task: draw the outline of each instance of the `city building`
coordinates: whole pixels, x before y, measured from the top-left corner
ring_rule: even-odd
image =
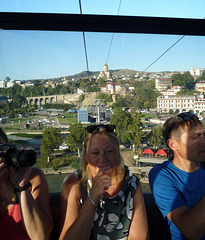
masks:
[[[15,83],[13,80],[11,80],[7,82],[7,88],[8,88],[12,87]]]
[[[106,109],[104,103],[97,103],[92,105],[91,105],[84,108],[80,108],[78,111],[78,122],[85,123],[89,123],[87,122],[93,123],[97,123],[104,122],[106,119]]]
[[[202,95],[198,95],[198,96],[195,100],[195,112],[201,113],[199,112],[205,112],[205,97],[202,93]]]
[[[190,74],[193,76],[197,75],[195,76],[201,76],[205,70],[205,68],[195,69],[194,69],[193,65],[190,70]]]
[[[168,89],[172,87],[172,79],[170,78],[156,78],[155,83],[155,88],[159,91],[166,91]]]
[[[5,88],[6,86],[6,82],[2,80],[1,82],[0,80],[0,88]]]
[[[204,68],[200,68],[202,69],[197,69],[196,68],[195,73],[197,76],[201,76],[205,70]]]
[[[109,83],[107,83],[106,88],[107,86],[107,91],[111,94],[115,93],[115,83],[111,82]]]
[[[182,87],[180,86],[173,86],[172,88],[168,89],[165,91],[161,91],[159,92],[163,95],[175,95],[180,91]]]
[[[106,63],[103,68],[103,71],[101,71],[97,79],[101,79],[101,78],[107,81],[111,81],[112,80],[112,76],[108,69],[108,65]]]
[[[80,108],[78,111],[78,122],[84,123],[88,123],[88,112],[87,108]]]
[[[197,82],[195,85],[195,90],[199,92],[204,93],[205,91],[205,82]]]
[[[190,73],[193,77],[195,74],[195,70],[193,66],[192,66],[190,70]]]
[[[159,96],[157,99],[157,111],[161,113],[163,112],[168,113],[170,109],[171,110],[174,110],[172,111],[181,113],[179,112],[191,111],[195,112],[197,111],[201,112],[203,108],[198,108],[196,111],[196,103],[198,98],[197,95],[173,95],[171,96],[167,95],[165,96]]]

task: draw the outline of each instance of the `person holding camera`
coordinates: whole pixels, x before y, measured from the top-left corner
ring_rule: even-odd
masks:
[[[86,136],[84,146],[83,154],[80,165],[80,169],[66,177],[62,185],[60,207],[61,233],[60,240],[70,240],[106,239],[115,240],[119,239],[136,240],[147,240],[149,236],[148,231],[148,226],[144,200],[141,186],[137,177],[132,174],[128,167],[124,165],[120,154],[119,143],[115,131],[115,125],[90,125],[86,129]]]
[[[52,218],[49,206],[49,192],[46,179],[43,173],[40,169],[32,167],[32,163],[27,165],[31,166],[18,166],[13,162],[14,158],[19,163],[22,161],[29,160],[24,158],[34,156],[31,154],[22,155],[18,161],[18,157],[19,152],[15,153],[12,157],[10,157],[12,150],[8,143],[8,140],[6,135],[0,127],[0,239],[14,240],[17,239],[25,240],[30,239],[35,240],[48,240],[52,229]]]

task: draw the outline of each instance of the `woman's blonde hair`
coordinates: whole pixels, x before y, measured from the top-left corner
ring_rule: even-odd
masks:
[[[86,154],[87,150],[90,146],[92,138],[95,134],[98,134],[105,138],[111,145],[114,145],[117,151],[119,158],[119,164],[116,166],[115,171],[115,180],[117,185],[121,180],[123,175],[124,169],[124,162],[121,156],[120,151],[119,144],[116,133],[114,132],[108,132],[102,127],[100,127],[95,130],[95,131],[91,133],[87,133],[85,139],[83,150],[82,159],[81,157],[79,169],[80,170],[81,178],[80,182],[82,183],[86,183],[88,179],[92,180],[86,161]]]

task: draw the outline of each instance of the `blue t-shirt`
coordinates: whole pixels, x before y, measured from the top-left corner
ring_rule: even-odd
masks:
[[[190,209],[196,205],[202,198],[205,194],[205,170],[202,165],[197,171],[193,172],[186,172],[178,168],[169,160],[152,168],[149,174],[149,178],[150,186],[154,196],[156,204],[165,218],[167,219],[170,230],[171,235],[174,240],[182,239],[186,239],[181,233],[175,225],[166,217],[168,213],[177,208],[183,206],[187,206],[188,209]],[[205,239],[205,236],[201,239]]]

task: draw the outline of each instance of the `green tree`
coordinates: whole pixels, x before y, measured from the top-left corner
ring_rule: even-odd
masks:
[[[85,97],[84,93],[83,95],[82,93],[79,98],[78,103],[82,103],[84,101]]]
[[[205,80],[205,72],[204,70],[201,76],[197,78],[197,82],[204,82]]]
[[[106,86],[106,81],[102,78],[101,78],[97,80],[100,87],[104,86],[105,84]]]
[[[179,95],[193,95],[193,94],[198,92],[195,90],[191,90],[191,91],[188,89],[182,89],[176,94]]]
[[[112,108],[116,110],[118,109],[122,109],[123,107],[127,107],[127,99],[123,97],[119,94],[116,94],[116,99],[115,97],[116,101],[116,102],[111,105]]]
[[[57,149],[63,142],[63,137],[61,135],[61,130],[59,128],[49,127],[43,131],[43,138],[41,142],[41,155],[46,158],[48,159],[48,163],[49,161],[49,159],[52,153],[54,153],[54,149]]]
[[[78,151],[78,155],[80,158],[80,152],[82,148],[82,145],[84,140],[85,130],[82,124],[80,123],[74,123],[76,124],[72,124],[69,129],[70,133],[69,134],[66,138],[66,143],[70,148],[71,151]]]
[[[111,117],[111,121],[110,119],[111,124],[117,125],[116,126],[116,130],[117,136],[121,139],[122,143],[126,143],[129,139],[129,132],[128,127],[130,123],[131,119],[131,114],[129,112],[121,110],[116,110],[112,116]]]
[[[134,90],[130,93],[128,93],[126,97],[127,105],[129,107],[136,109],[148,109],[156,107],[156,98],[160,95],[154,88],[154,81],[152,80],[148,80],[150,81],[140,81],[134,82],[129,86],[134,87]]]
[[[159,147],[160,145],[164,144],[163,134],[162,131],[162,127],[158,125],[158,126],[153,127],[151,132],[150,134],[149,141],[150,139],[150,144],[155,148]]]
[[[173,110],[171,109],[170,108],[168,113],[171,114],[169,115],[173,114]]]
[[[105,106],[106,105],[107,105],[108,102],[112,102],[113,101],[112,96],[111,94],[101,93],[99,95],[98,93],[97,99],[104,99]]]
[[[21,107],[25,105],[27,101],[26,98],[20,95],[15,95],[12,99],[12,106],[16,108],[17,108]]]
[[[193,77],[190,73],[191,72],[186,72],[182,74],[180,73],[174,74],[172,77],[173,84],[171,85],[176,86],[182,86],[186,88],[186,89],[193,90],[195,85]]]
[[[135,151],[135,147],[136,147],[140,146],[141,142],[142,133],[141,126],[142,125],[141,122],[141,114],[139,113],[134,112],[136,111],[132,111],[131,114],[131,121],[129,127],[128,125],[128,130],[130,138],[130,140],[133,146],[133,151]]]

